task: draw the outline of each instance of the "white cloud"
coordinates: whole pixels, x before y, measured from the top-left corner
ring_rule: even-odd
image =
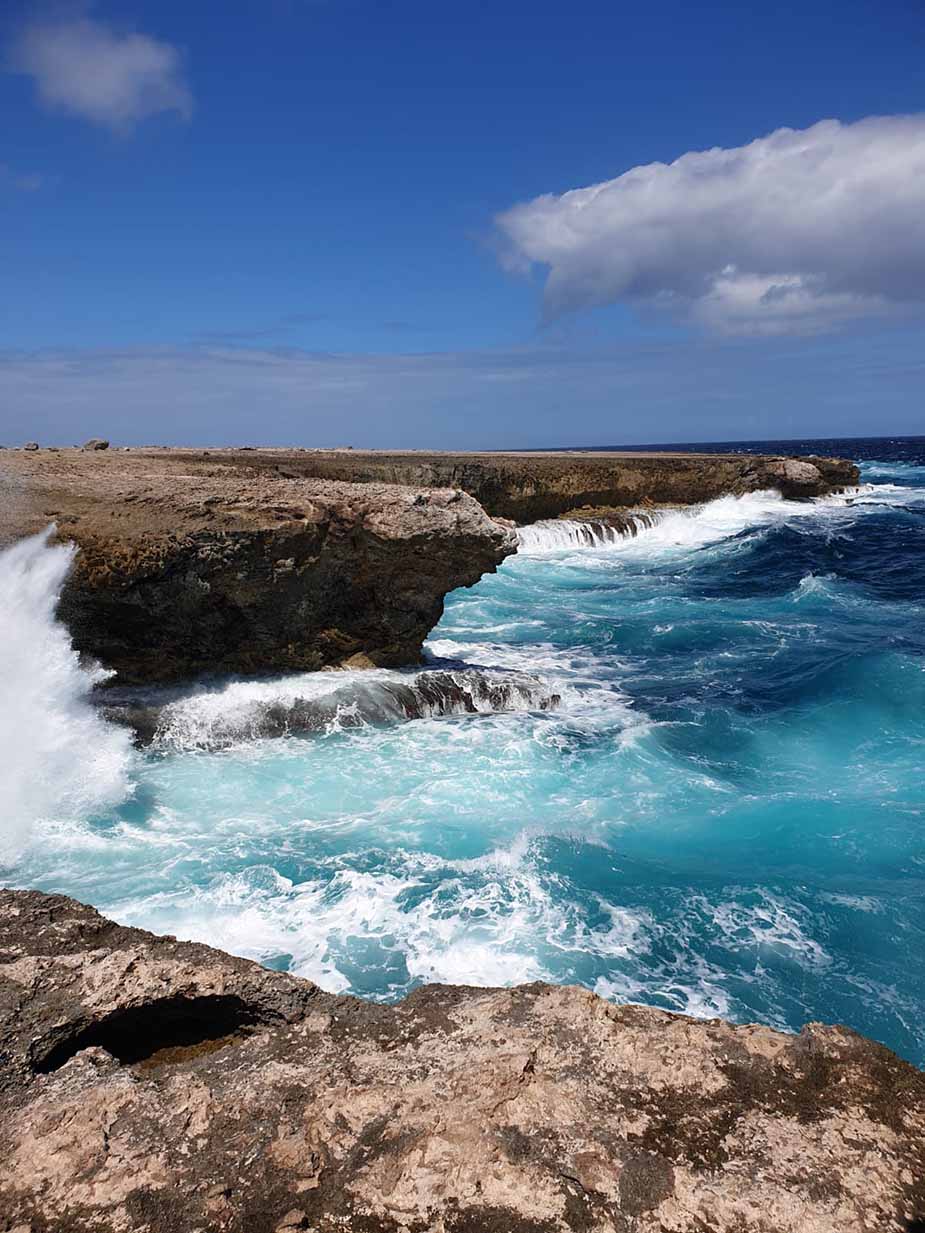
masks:
[[[805,130],[782,129],[742,147],[687,153],[672,163],[639,166],[608,182],[519,204],[496,218],[503,240],[502,260],[509,268],[550,267],[544,295],[544,315],[549,319],[573,310],[621,301],[643,308],[663,308],[722,333],[813,333],[859,318],[925,307],[925,115],[870,118],[850,125],[827,119]]]
[[[103,22],[85,18],[33,23],[22,30],[14,43],[10,59],[12,69],[33,77],[41,101],[47,106],[67,111],[122,134],[130,132],[138,122],[161,112],[174,112],[187,119],[192,113],[192,95],[183,75],[181,53],[174,46],[142,33],[120,33]]]

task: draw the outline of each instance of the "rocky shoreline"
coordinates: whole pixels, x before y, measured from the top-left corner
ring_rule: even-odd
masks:
[[[403,666],[418,662],[423,641],[441,616],[445,594],[476,582],[517,548],[511,523],[604,509],[615,526],[622,510],[704,502],[720,495],[773,487],[792,497],[821,496],[857,482],[858,469],[847,460],[766,458],[744,455],[609,454],[410,454],[275,450],[94,450],[5,450],[0,457],[0,545],[56,524],[58,537],[80,548],[59,608],[78,650],[115,670],[124,684],[176,681],[203,674],[287,672],[341,666]]]
[[[620,1233],[912,1233],[925,1219],[925,1075],[880,1046],[843,1028],[810,1024],[797,1036],[606,1002],[584,989],[537,984],[505,990],[428,985],[392,1008],[325,993],[310,983],[201,946],[116,925],[71,899],[32,891],[2,891],[0,900],[0,1228],[11,1233],[282,1233],[291,1229],[377,1233],[553,1233],[557,1230],[614,1230]]]

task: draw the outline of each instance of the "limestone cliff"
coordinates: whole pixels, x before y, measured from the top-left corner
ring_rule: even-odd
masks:
[[[328,1233],[552,1233],[569,1230],[646,1233],[911,1233],[925,1221],[925,1076],[882,1047],[843,1028],[809,1024],[798,1036],[607,1003],[586,990],[535,985],[508,990],[428,986],[391,1008],[324,993],[309,983],[200,946],[121,927],[64,896],[0,891],[0,1229],[23,1233],[280,1233],[297,1229]]]

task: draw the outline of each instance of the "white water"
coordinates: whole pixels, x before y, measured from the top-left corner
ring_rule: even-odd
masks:
[[[0,553],[0,749],[4,765],[0,782],[0,861],[13,861],[28,842],[34,826],[45,819],[63,823],[84,818],[93,811],[120,803],[130,792],[130,736],[101,720],[87,699],[91,688],[108,674],[81,667],[64,626],[54,619],[58,596],[72,562],[72,547],[48,544],[51,529],[20,542]]]
[[[379,669],[299,674],[265,681],[232,681],[213,688],[199,687],[195,692],[168,702],[159,711],[153,745],[158,750],[217,749],[270,736],[312,731],[327,734],[372,724],[392,724],[407,720],[471,714],[488,714],[552,709],[557,697],[536,678],[521,672],[474,671],[465,669],[410,672]]]
[[[527,554],[550,551],[558,551],[575,547],[600,547],[633,537],[653,527],[664,518],[664,511],[630,513],[622,524],[611,525],[603,521],[582,521],[570,519],[543,520],[518,529],[518,544],[521,551]]]
[[[676,549],[689,550],[717,543],[748,529],[796,518],[818,518],[828,510],[841,512],[847,505],[863,500],[874,489],[869,485],[840,494],[803,502],[786,501],[775,489],[762,490],[738,496],[722,497],[698,506],[640,513],[630,531],[597,522],[588,523],[565,519],[543,521],[518,529],[520,553],[530,556],[559,552],[573,548],[613,548],[619,551],[649,556]],[[881,504],[880,494],[882,486],[877,487],[877,503]],[[907,494],[908,490],[897,489],[896,493]]]

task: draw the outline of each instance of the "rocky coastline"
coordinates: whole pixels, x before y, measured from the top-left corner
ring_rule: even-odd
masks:
[[[912,1233],[925,1221],[925,1075],[884,1048],[843,1028],[811,1024],[795,1037],[765,1027],[692,1020],[652,1009],[610,1004],[584,989],[537,984],[506,990],[427,985],[394,1007],[328,994],[307,981],[201,946],[120,926],[71,899],[32,891],[2,891],[0,900],[0,1228],[10,1233],[283,1233],[294,1230],[382,1233],[546,1233],[579,1229],[633,1233]]]
[[[0,1233],[566,1233],[920,1233],[925,1227],[925,1074],[848,1028],[808,1023],[798,1035],[607,1002],[586,989],[535,984],[507,989],[426,985],[393,1007],[327,993],[310,982],[198,944],[118,925],[76,900],[31,890],[0,890]],[[147,741],[166,740],[176,683],[196,674],[412,664],[451,589],[473,583],[517,547],[511,521],[568,514],[591,533],[632,534],[660,503],[684,504],[773,486],[795,497],[819,496],[857,482],[856,468],[843,461],[666,456],[400,456],[274,451],[110,451],[7,451],[0,460],[0,544],[57,525],[57,536],[79,548],[60,610],[79,649],[118,671],[108,707]],[[409,680],[372,672],[357,713],[367,722],[559,702],[532,677],[435,669]],[[338,700],[332,696],[229,718],[272,734],[323,728]],[[160,704],[132,710],[136,683],[165,685]],[[200,738],[209,749],[231,738],[221,727]]]
[[[476,582],[517,548],[512,523],[598,510],[616,526],[625,510],[698,503],[721,495],[777,486],[786,496],[813,498],[858,482],[858,469],[847,460],[770,458],[742,455],[610,454],[405,454],[297,450],[37,449],[0,454],[0,545],[55,524],[58,538],[79,548],[59,609],[78,650],[116,672],[121,684],[170,682],[207,674],[289,672],[343,666],[403,666],[418,662],[423,641],[441,616],[445,594]]]

